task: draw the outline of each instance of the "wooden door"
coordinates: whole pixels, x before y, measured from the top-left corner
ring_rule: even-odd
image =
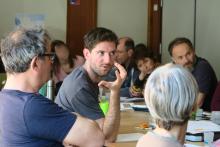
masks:
[[[82,55],[83,45],[83,36],[90,30],[95,27],[96,27],[97,21],[97,0],[68,0],[67,7],[67,33],[66,42],[69,47],[71,51],[71,54],[77,54]],[[75,4],[74,1],[77,1]]]
[[[154,53],[157,57],[160,62],[161,60],[161,39],[162,33],[161,35],[162,29],[162,9],[161,5],[162,1],[160,0],[148,0],[148,45],[150,49],[152,49]]]

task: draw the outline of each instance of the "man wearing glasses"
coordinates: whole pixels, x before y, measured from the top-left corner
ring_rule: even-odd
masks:
[[[104,136],[97,124],[93,121],[64,110],[51,101],[39,94],[38,91],[45,82],[49,80],[52,67],[51,66],[54,54],[50,53],[49,43],[50,41],[49,37],[45,31],[41,29],[28,29],[20,28],[10,33],[1,43],[1,56],[7,75],[7,80],[3,89],[0,93],[0,118],[1,146],[20,147],[34,147],[38,146],[41,147],[48,146],[46,147],[74,146],[101,147],[104,143]]]

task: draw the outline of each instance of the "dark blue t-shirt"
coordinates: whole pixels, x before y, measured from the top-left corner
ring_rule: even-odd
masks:
[[[15,90],[9,90],[3,89],[0,93],[0,116],[1,142],[1,146],[6,147],[52,147],[58,147],[62,146],[62,142],[75,122],[76,116],[67,111],[62,109],[56,104],[39,94],[33,93],[28,93]]]
[[[194,65],[192,73],[194,76],[197,82],[199,87],[199,91],[205,94],[206,95],[202,106],[201,108],[205,111],[211,111],[211,103],[212,97],[216,88],[217,84],[217,78],[215,73],[213,69],[209,63],[208,62],[208,61],[200,57],[196,57],[196,63]]]

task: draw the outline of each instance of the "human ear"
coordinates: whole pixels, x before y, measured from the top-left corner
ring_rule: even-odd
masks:
[[[37,56],[33,58],[30,64],[30,69],[34,70],[38,70],[39,66],[39,60]]]
[[[83,54],[85,59],[88,59],[90,55],[90,51],[86,48],[83,49]]]

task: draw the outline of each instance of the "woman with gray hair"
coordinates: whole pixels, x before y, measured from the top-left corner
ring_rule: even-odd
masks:
[[[156,127],[153,131],[149,131],[147,134],[140,138],[137,144],[137,147],[144,147],[148,146],[159,147],[180,147],[184,145],[185,135],[187,127],[187,123],[190,117],[192,111],[196,109],[196,100],[198,92],[198,87],[196,82],[192,74],[183,67],[177,65],[171,64],[167,64],[160,67],[153,71],[147,81],[144,93],[146,103],[152,117],[156,123]]]

